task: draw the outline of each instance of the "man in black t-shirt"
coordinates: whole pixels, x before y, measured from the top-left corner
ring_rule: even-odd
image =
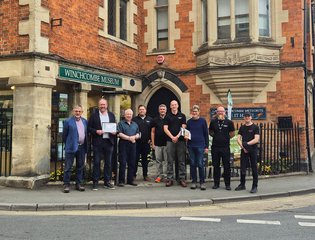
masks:
[[[166,143],[166,139],[167,137],[164,131],[164,120],[166,115],[166,111],[167,111],[166,105],[162,104],[160,105],[159,106],[159,116],[158,116],[153,120],[152,124],[151,135],[152,147],[155,151],[156,163],[157,172],[157,176],[155,180],[156,183],[159,183],[166,178],[166,170],[167,158]]]
[[[237,138],[238,143],[241,148],[241,172],[240,185],[235,189],[236,191],[245,190],[246,168],[249,161],[251,166],[253,178],[253,182],[252,186],[251,193],[256,193],[257,191],[258,182],[257,159],[257,144],[259,141],[260,136],[259,133],[259,127],[252,123],[252,119],[251,114],[247,112],[244,114],[245,124],[240,127],[238,134],[238,140]]]
[[[143,177],[144,181],[150,181],[150,179],[148,176],[148,162],[147,157],[150,152],[151,130],[152,118],[148,116],[146,116],[146,107],[143,105],[139,105],[138,108],[138,116],[134,117],[133,121],[137,123],[139,127],[140,136],[141,136],[136,142],[136,154],[135,177],[137,172],[138,164],[141,154],[141,160],[143,172]]]
[[[231,190],[230,183],[231,178],[230,157],[230,138],[234,137],[235,133],[234,123],[230,120],[225,118],[225,110],[223,106],[219,106],[216,111],[217,117],[213,120],[211,120],[209,127],[209,134],[213,137],[211,149],[212,160],[212,164],[214,168],[214,172],[213,176],[214,180],[214,184],[212,188],[215,189],[219,188],[220,182],[221,171],[220,164],[221,158],[223,163],[224,173],[224,178],[225,186],[226,190]]]
[[[171,111],[165,118],[164,132],[165,132],[167,136],[167,178],[166,187],[169,187],[173,185],[174,177],[173,163],[176,161],[178,162],[179,182],[182,187],[187,187],[187,184],[185,180],[186,176],[186,143],[184,138],[181,134],[181,128],[186,128],[186,116],[182,113],[178,111],[178,102],[174,100],[170,104]]]

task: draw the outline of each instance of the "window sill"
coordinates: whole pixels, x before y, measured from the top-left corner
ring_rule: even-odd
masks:
[[[114,36],[108,34],[101,30],[99,30],[99,36],[103,37],[107,39],[113,40],[113,41],[121,43],[129,47],[136,49],[138,49],[138,46],[135,44],[121,39]]]
[[[159,55],[163,54],[166,55],[171,54],[175,54],[176,51],[174,50],[152,50],[151,52],[147,52],[147,54],[145,55],[150,56]]]

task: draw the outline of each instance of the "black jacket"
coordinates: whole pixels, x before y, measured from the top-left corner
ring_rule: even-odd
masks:
[[[95,132],[98,130],[102,130],[102,127],[99,114],[99,110],[97,108],[91,115],[88,122],[88,129],[92,136],[92,144],[94,145],[98,145],[101,143],[102,139],[102,135],[99,135]],[[115,117],[113,113],[108,111],[109,121],[110,123],[114,123],[116,122]],[[109,134],[110,138],[109,138],[111,143],[114,144],[115,139],[115,135]]]

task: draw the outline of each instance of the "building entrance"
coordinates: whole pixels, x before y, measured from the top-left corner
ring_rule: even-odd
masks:
[[[162,87],[153,94],[147,106],[147,115],[148,115],[154,118],[155,117],[159,115],[158,110],[158,106],[161,104],[165,104],[169,113],[170,109],[169,111],[170,102],[173,100],[175,100],[178,102],[179,106],[179,112],[181,109],[181,104],[179,100],[175,94],[171,91],[168,89],[164,87]]]

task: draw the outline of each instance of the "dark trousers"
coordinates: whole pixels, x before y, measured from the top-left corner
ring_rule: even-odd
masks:
[[[143,143],[139,141],[137,141],[136,144],[136,158],[135,171],[135,175],[134,175],[135,177],[137,173],[138,163],[140,159],[140,155],[141,157],[142,166],[143,172],[143,177],[149,176],[148,175],[148,161],[147,157],[150,152],[150,145],[147,143]]]
[[[128,165],[127,178],[127,183],[132,183],[133,181],[134,174],[135,170],[136,150],[136,143],[132,143],[128,141],[124,140],[120,140],[119,143],[119,163],[120,161],[119,170],[119,183],[125,183],[125,175],[126,165]]]
[[[97,145],[93,146],[94,157],[93,172],[93,182],[98,182],[100,178],[100,163],[102,158],[101,158],[103,155],[104,163],[104,183],[106,183],[110,182],[112,173],[111,162],[112,164],[112,157],[114,146],[110,141],[109,139],[103,139],[101,143]]]
[[[247,153],[245,153],[242,149],[241,154],[241,180],[240,178],[241,185],[244,185],[245,187],[246,175],[246,168],[249,167],[249,163],[250,164],[252,172],[253,180],[253,187],[257,187],[258,183],[258,179],[257,160],[257,149],[253,149],[255,150],[251,150]]]
[[[83,182],[83,174],[85,158],[85,150],[83,146],[81,145],[79,145],[77,151],[73,153],[65,153],[65,160],[64,179],[64,183],[65,185],[69,185],[70,183],[70,179],[72,171],[71,170],[73,165],[74,159],[75,157],[76,159],[76,184],[79,184]]]
[[[214,177],[213,175],[215,185],[219,185],[220,183],[221,171],[220,164],[221,158],[222,160],[224,171],[224,181],[226,186],[230,186],[231,175],[230,160],[230,148],[228,147],[215,147],[211,149],[212,159],[212,164],[214,168]]]

